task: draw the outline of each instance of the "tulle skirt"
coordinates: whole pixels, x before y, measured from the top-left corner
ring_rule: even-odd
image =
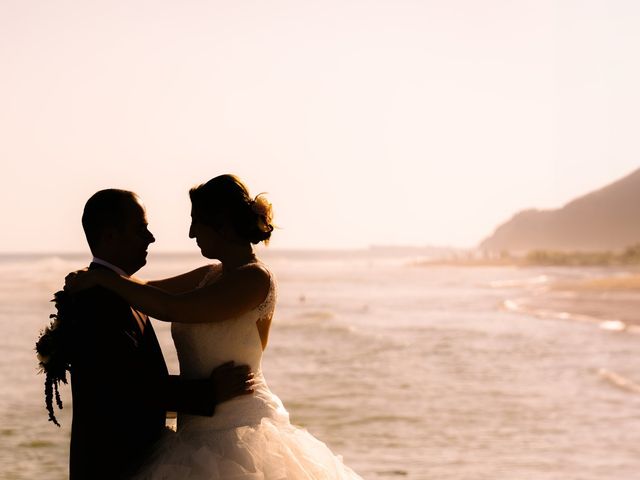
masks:
[[[343,464],[341,457],[333,454],[328,447],[305,430],[292,425],[288,422],[265,417],[259,424],[222,430],[192,430],[187,427],[176,433],[170,431],[160,440],[149,461],[134,478],[138,480],[310,480],[346,479],[361,480],[360,476]]]

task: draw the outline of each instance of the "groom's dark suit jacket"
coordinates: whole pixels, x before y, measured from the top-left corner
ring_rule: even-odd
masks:
[[[215,395],[212,384],[208,379],[188,381],[169,375],[152,324],[148,320],[142,333],[137,323],[134,311],[123,299],[105,289],[96,287],[74,295],[70,315],[73,327],[71,376],[73,407],[73,414],[70,453],[70,480],[113,480],[126,477],[143,459],[164,429],[166,410],[179,411],[203,415],[212,415],[215,407]],[[90,268],[107,268],[93,263]]]

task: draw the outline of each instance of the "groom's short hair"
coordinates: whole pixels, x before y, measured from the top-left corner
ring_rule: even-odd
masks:
[[[106,228],[124,228],[132,202],[138,201],[138,196],[134,192],[118,189],[105,189],[97,192],[89,198],[85,205],[82,217],[82,225],[90,248],[92,252],[99,242],[103,233]]]

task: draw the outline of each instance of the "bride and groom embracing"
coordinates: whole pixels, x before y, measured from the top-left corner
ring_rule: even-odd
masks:
[[[262,195],[251,198],[245,185],[234,175],[221,175],[190,190],[191,214],[190,238],[195,238],[203,257],[219,261],[174,277],[146,282],[131,276],[146,263],[147,248],[155,240],[148,228],[144,207],[134,192],[112,189],[99,191],[87,201],[81,221],[94,259],[88,269],[68,274],[64,292],[64,318],[68,333],[68,368],[71,373],[73,411],[70,458],[70,480],[135,478],[140,479],[193,480],[234,479],[360,479],[327,446],[302,429],[293,426],[280,399],[270,391],[261,371],[261,357],[266,347],[276,300],[276,282],[269,268],[255,256],[252,245],[271,238],[271,206]],[[169,322],[180,365],[180,376],[169,376],[157,339],[147,316]],[[166,411],[178,411],[176,433],[165,428]],[[47,399],[50,417],[54,420],[50,384]]]

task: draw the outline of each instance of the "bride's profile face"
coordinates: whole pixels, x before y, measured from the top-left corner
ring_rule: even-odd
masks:
[[[204,257],[212,259],[217,258],[220,245],[222,239],[219,233],[211,226],[201,222],[192,211],[191,216],[191,223],[189,231],[189,238],[194,238]]]

